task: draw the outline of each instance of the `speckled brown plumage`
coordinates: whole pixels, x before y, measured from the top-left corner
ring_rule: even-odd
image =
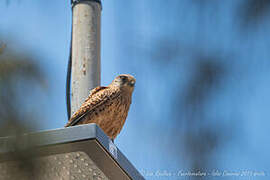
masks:
[[[65,127],[67,127],[81,124],[96,123],[111,139],[115,139],[115,138],[120,132],[124,124],[127,117],[129,108],[131,103],[132,93],[134,89],[135,81],[136,81],[134,77],[130,75],[124,75],[124,74],[116,77],[110,85],[106,87],[97,87],[91,91],[88,97],[82,105],[77,112],[75,112],[68,122]]]

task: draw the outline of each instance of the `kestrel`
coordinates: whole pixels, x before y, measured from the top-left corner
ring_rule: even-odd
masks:
[[[126,120],[131,102],[133,90],[134,90],[134,86],[136,81],[134,77],[127,74],[123,74],[118,76],[113,80],[111,84],[106,87],[96,87],[95,89],[91,90],[89,96],[81,106],[77,112],[75,112],[68,122],[65,127],[73,126],[81,124],[96,123],[107,135],[109,137],[114,140],[121,130]]]

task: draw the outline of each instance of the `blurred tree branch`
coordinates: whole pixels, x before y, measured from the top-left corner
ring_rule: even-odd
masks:
[[[254,23],[256,24],[261,23],[264,18],[265,18],[268,13],[269,16],[270,5],[270,1],[268,0],[246,0],[242,2],[238,8],[239,14],[242,21],[241,20],[241,24],[245,26],[250,25],[254,25]]]
[[[22,114],[24,106],[18,106],[25,97],[24,97],[27,93],[25,90],[29,88],[31,89],[35,86],[39,86],[44,89],[46,86],[46,81],[43,74],[38,66],[30,56],[25,54],[17,54],[13,51],[6,48],[6,44],[2,44],[0,50],[1,50],[0,59],[0,118],[0,122],[5,124],[9,127],[8,123],[9,124],[14,124],[15,127],[17,125],[21,127],[20,121],[26,117],[26,114]],[[7,132],[16,128],[6,128],[5,126],[1,126],[2,131],[0,131],[1,135],[3,135]]]
[[[4,43],[0,43],[0,55],[3,53],[5,48],[6,48],[6,44]]]
[[[37,112],[30,116],[24,111],[25,106],[23,105],[26,103],[24,100],[33,98],[25,91],[30,88],[32,92],[35,86],[40,86],[43,90],[46,86],[46,81],[44,75],[38,65],[34,61],[30,55],[26,54],[16,54],[14,51],[7,49],[5,44],[0,45],[0,137],[7,136],[13,136],[15,139],[12,145],[16,151],[10,155],[17,160],[18,164],[18,169],[11,168],[7,169],[7,174],[13,174],[15,170],[19,174],[26,173],[30,180],[31,178],[31,174],[36,170],[35,166],[29,157],[33,156],[33,152],[29,150],[23,153],[20,150],[20,138],[22,138],[23,134],[30,131],[33,124],[29,123],[29,120],[27,124],[22,122],[26,119],[33,118],[33,117],[37,118]],[[26,148],[32,147],[30,143]],[[32,106],[35,106],[35,103],[33,102]]]

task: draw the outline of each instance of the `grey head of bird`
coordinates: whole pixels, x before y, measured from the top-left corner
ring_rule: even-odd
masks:
[[[135,86],[136,80],[132,75],[126,74],[123,74],[119,75],[114,79],[110,85],[113,86],[120,88],[122,90],[128,91],[131,92],[133,91]]]

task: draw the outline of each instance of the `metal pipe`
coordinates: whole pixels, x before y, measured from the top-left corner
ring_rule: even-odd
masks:
[[[72,44],[72,59],[71,96],[71,111],[72,115],[76,110],[77,111],[88,95],[90,90],[100,85],[100,32],[101,10],[101,4],[96,1],[91,1],[81,1],[75,4],[73,8],[73,17]]]

